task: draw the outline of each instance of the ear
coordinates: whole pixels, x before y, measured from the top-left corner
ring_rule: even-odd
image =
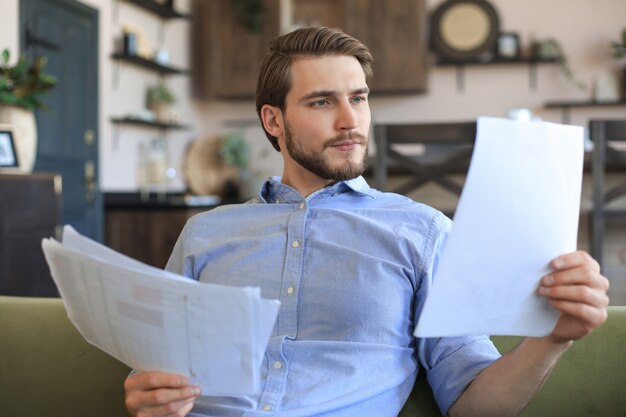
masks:
[[[262,106],[260,114],[264,128],[269,133],[273,136],[277,138],[283,135],[284,130],[284,126],[282,114],[282,111],[277,107],[266,104]]]

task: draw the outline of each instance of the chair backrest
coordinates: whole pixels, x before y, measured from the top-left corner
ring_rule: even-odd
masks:
[[[626,152],[621,144],[616,142],[626,142],[626,119],[618,120],[600,120],[594,119],[589,122],[590,138],[593,142],[594,146],[592,158],[592,168],[593,190],[592,196],[593,208],[591,215],[591,253],[604,270],[605,265],[604,258],[604,242],[606,235],[607,220],[626,219],[626,209],[616,207],[610,208],[609,204],[613,201],[623,198],[626,194],[626,180],[622,180],[612,184],[610,188],[606,187],[605,172],[611,170],[623,172],[626,168]]]
[[[450,191],[460,194],[461,186],[449,180],[446,176],[451,173],[466,172],[475,138],[477,125],[475,121],[467,122],[429,123],[397,124],[378,124],[374,126],[374,137],[376,145],[376,153],[374,170],[377,189],[384,191],[391,191],[403,194],[411,192],[428,182],[433,181]],[[393,161],[393,168],[400,168],[405,172],[414,176],[413,180],[405,185],[392,190],[388,189],[387,184],[388,172],[391,165],[389,161]],[[426,153],[425,157],[430,159],[426,165],[423,161],[424,157],[417,158],[413,155],[406,155],[394,149],[394,145],[408,145],[406,144],[421,145]],[[440,154],[435,158],[434,153]],[[441,158],[443,153],[443,160],[436,160]]]
[[[37,298],[0,296],[0,414],[13,417],[30,417],[34,416],[61,417],[83,416],[102,417],[127,416],[124,405],[123,381],[130,371],[128,367],[85,341],[68,319],[61,298]]]

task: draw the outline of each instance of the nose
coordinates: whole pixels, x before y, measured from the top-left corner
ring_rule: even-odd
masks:
[[[359,124],[358,118],[357,111],[348,101],[343,101],[337,106],[336,125],[336,129],[339,131],[343,131],[355,129]]]

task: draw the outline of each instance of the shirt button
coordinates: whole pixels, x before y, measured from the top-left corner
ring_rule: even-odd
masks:
[[[264,411],[268,412],[272,410],[272,407],[269,405],[265,405],[262,407],[263,411]]]
[[[299,247],[300,244],[299,243],[296,239],[294,242],[293,240],[292,247],[295,248]]]
[[[300,203],[299,207],[301,208],[299,209],[304,209],[305,208],[305,204],[304,203]]]
[[[282,363],[280,361],[276,361],[274,364],[274,368],[277,369],[281,369],[282,367]]]
[[[288,287],[290,288],[286,288],[288,289],[286,290],[288,294],[292,294],[294,292],[294,288],[292,287]]]

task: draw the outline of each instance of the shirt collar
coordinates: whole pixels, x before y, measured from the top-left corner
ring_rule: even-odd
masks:
[[[305,199],[293,188],[281,182],[281,177],[277,176],[268,179],[263,185],[260,191],[259,200],[265,203],[292,203],[301,202]],[[307,197],[306,200],[310,200],[319,195],[325,194],[333,196],[339,194],[350,191],[370,197],[375,199],[375,192],[369,186],[363,177],[359,177],[345,181],[340,181],[316,191]]]

